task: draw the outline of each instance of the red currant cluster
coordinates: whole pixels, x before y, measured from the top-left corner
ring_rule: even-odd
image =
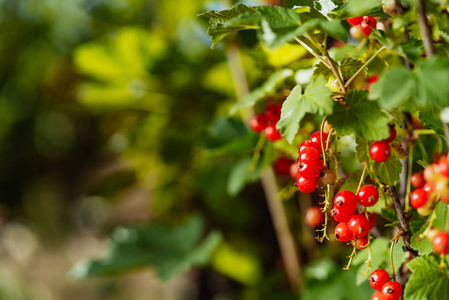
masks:
[[[360,25],[360,28],[362,32],[366,35],[368,35],[372,32],[372,28],[376,28],[377,22],[375,18],[371,16],[359,16],[361,17],[356,17],[346,18],[347,22],[351,25]]]
[[[372,288],[377,291],[372,295],[371,300],[397,300],[401,297],[402,293],[402,286],[398,282],[394,281],[390,281],[390,278],[387,272],[383,269],[378,269],[373,271],[369,277],[369,282]]]
[[[296,184],[299,190],[304,193],[310,193],[315,190],[321,177],[324,173],[324,162],[321,156],[321,154],[327,147],[328,134],[323,132],[317,131],[312,134],[309,140],[302,142],[298,147],[298,155],[299,153],[298,162],[298,175],[296,179]]]
[[[264,114],[256,114],[252,116],[249,122],[249,126],[253,131],[258,132],[264,131],[267,139],[272,142],[274,142],[281,139],[282,137],[279,131],[276,129],[276,125],[280,118],[281,114],[281,105],[277,104],[271,104],[266,107]]]
[[[358,203],[366,207],[374,206],[378,202],[379,194],[377,188],[372,185],[364,185],[358,191],[357,196],[352,192],[347,190],[341,191],[334,197],[334,207],[332,211],[332,214],[335,220],[340,223],[335,228],[335,238],[341,242],[348,242],[356,239],[356,248],[360,250],[366,248],[369,242],[368,232],[375,226],[375,219],[373,214],[368,212],[364,212],[357,214],[357,209]]]
[[[390,156],[391,154],[391,149],[389,143],[391,143],[396,137],[396,131],[394,127],[394,125],[390,125],[390,137],[384,140],[374,142],[371,146],[369,151],[371,158],[377,162],[383,162],[387,160]]]

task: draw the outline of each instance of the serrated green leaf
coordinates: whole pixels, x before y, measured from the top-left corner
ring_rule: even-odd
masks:
[[[425,230],[428,226],[428,224],[426,224],[421,227],[419,231],[415,232],[411,238],[411,247],[417,251],[421,257],[423,255],[428,255],[433,252],[433,250],[432,243],[425,237],[424,237],[420,239],[419,237]]]
[[[362,170],[358,170],[349,176],[341,187],[340,190],[348,190],[353,192],[354,193],[356,192],[363,172]]]
[[[202,17],[204,17],[212,19],[215,19],[223,21],[228,21],[238,16],[248,12],[256,12],[255,8],[239,3],[229,9],[220,11],[217,11],[213,10],[202,13],[197,16]],[[217,22],[215,21],[210,21],[213,22]]]
[[[368,162],[369,160],[369,155],[370,143],[366,140],[362,140],[364,139],[357,138],[356,141],[357,145],[356,148],[357,156],[357,160],[360,162]]]
[[[423,53],[423,43],[421,40],[417,40],[417,39],[412,38],[408,40],[408,41],[401,45],[402,51],[406,56],[409,59],[413,62],[420,60]]]
[[[449,85],[446,83],[449,82],[449,59],[435,55],[420,63],[413,71],[404,67],[392,67],[383,74],[378,81],[371,86],[371,90],[370,99],[379,99],[379,105],[383,108],[389,109],[394,108],[402,108],[410,110],[413,106],[411,106],[412,103],[421,108],[432,107],[436,105],[442,107],[449,105]]]
[[[294,74],[292,70],[288,69],[284,69],[276,72],[271,75],[260,87],[255,89],[239,102],[232,106],[230,113],[232,115],[236,113],[238,109],[248,106],[252,106],[260,100],[270,94],[273,93],[276,87],[283,82],[288,78]]]
[[[407,264],[412,273],[405,288],[404,294],[404,298],[408,300],[437,299],[446,299],[449,294],[449,269],[445,265],[443,269],[439,267],[439,262],[435,256],[422,256],[420,257],[416,257]]]
[[[327,17],[327,15],[338,7],[333,1],[329,0],[316,0],[315,2],[314,0],[315,9],[316,9],[322,14]]]
[[[402,172],[402,165],[398,157],[393,155],[388,159],[384,162],[375,162],[373,167],[374,175],[383,183],[387,185],[392,185],[396,184],[399,180]]]
[[[333,74],[331,70],[321,62],[317,64],[316,64],[313,72],[313,76],[321,76],[325,78],[326,79],[333,77]]]
[[[71,276],[77,279],[98,276],[110,275],[145,267],[154,267],[158,278],[162,280],[167,280],[198,265],[204,265],[208,262],[213,251],[222,239],[221,233],[212,232],[200,242],[201,235],[204,231],[204,220],[198,216],[194,216],[181,225],[171,226],[156,222],[141,228],[120,228],[115,230],[109,242],[110,251],[106,258],[80,263],[72,269]]]
[[[347,80],[355,74],[360,68],[363,64],[360,60],[358,60],[350,58],[344,58],[340,64],[340,71],[342,76],[345,81]]]
[[[437,111],[433,109],[429,109],[424,111],[420,111],[419,116],[420,120],[424,122],[425,126],[432,129],[437,133],[444,136],[444,131],[442,122]]]
[[[299,123],[306,113],[319,114],[328,114],[332,113],[333,100],[331,98],[331,91],[325,86],[326,80],[321,77],[315,77],[307,87],[303,95],[301,92],[301,88],[299,85],[294,88],[291,93],[283,104],[281,112],[281,119],[277,122],[277,127],[289,143],[293,141],[299,129]]]
[[[345,19],[349,17],[364,16],[383,17],[390,18],[390,16],[383,11],[382,4],[382,0],[366,0],[362,1],[358,0],[349,0],[342,5],[336,10],[329,14],[332,18]]]
[[[334,129],[341,135],[347,135],[354,133],[358,136],[368,140],[381,140],[387,138],[389,135],[388,120],[384,113],[380,111],[376,102],[371,101],[367,101],[367,96],[368,92],[364,90],[357,91],[355,90],[351,90],[347,93],[346,100],[347,106],[336,104],[334,109],[334,113],[328,117],[329,122],[332,124]]]

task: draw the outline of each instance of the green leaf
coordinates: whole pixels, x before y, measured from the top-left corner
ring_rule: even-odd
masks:
[[[358,170],[349,176],[341,187],[340,190],[347,190],[351,191],[355,193],[357,191],[358,185],[360,181],[363,172],[362,170]]]
[[[447,204],[441,201],[439,201],[435,208],[436,218],[433,223],[433,225],[440,228],[444,230],[446,226],[447,214],[447,208],[448,210]]]
[[[434,130],[436,133],[444,136],[444,131],[442,122],[438,112],[436,110],[432,109],[427,109],[429,110],[420,111],[419,116],[420,120],[424,122],[425,126]]]
[[[207,11],[197,16],[210,18],[209,22],[210,26],[207,32],[213,42],[212,49],[214,49],[219,42],[229,34],[240,30],[256,28],[258,27],[259,17],[255,8],[248,6],[239,3],[228,10],[218,11]]]
[[[399,180],[402,172],[402,165],[398,157],[393,155],[384,162],[375,162],[373,167],[374,175],[383,183],[388,185],[392,185],[396,184]]]
[[[370,143],[366,140],[362,140],[364,139],[357,138],[356,141],[357,145],[356,148],[357,156],[357,160],[360,162],[369,162],[369,155]]]
[[[404,293],[404,298],[408,300],[437,299],[446,299],[449,294],[449,271],[446,264],[444,268],[440,268],[438,260],[433,256],[422,256],[420,257],[416,257],[407,264],[412,273],[406,286]]]
[[[416,62],[421,59],[421,57],[423,53],[423,43],[421,40],[417,40],[417,39],[412,38],[408,40],[408,41],[401,45],[402,51],[406,56],[409,59],[413,62]]]
[[[108,243],[109,253],[105,258],[81,263],[75,266],[70,273],[73,277],[78,279],[96,276],[112,275],[145,267],[155,267],[157,277],[162,280],[167,280],[194,267],[207,264],[213,251],[221,241],[222,237],[220,233],[213,231],[200,241],[204,231],[204,220],[198,216],[193,216],[181,225],[171,226],[157,222],[152,223],[142,228],[119,228],[114,231]]]
[[[357,91],[355,90],[350,90],[347,94],[346,99],[347,107],[339,104],[335,104],[334,112],[328,119],[338,133],[342,135],[347,135],[354,133],[358,136],[370,140],[381,140],[387,138],[389,135],[388,120],[384,113],[380,111],[376,102],[367,101],[367,96],[368,92],[364,90]]]
[[[358,0],[349,0],[342,5],[336,10],[329,14],[332,18],[345,19],[349,17],[364,16],[382,17],[391,18],[391,17],[383,11],[382,6],[382,0],[366,0],[362,1]]]
[[[388,109],[395,108],[402,108],[410,110],[413,106],[411,106],[412,103],[421,108],[432,107],[436,106],[444,107],[449,105],[449,85],[446,83],[449,82],[449,59],[435,55],[426,59],[425,61],[421,63],[413,70],[408,69],[404,67],[392,67],[383,74],[378,81],[371,86],[371,90],[370,99],[379,99],[379,105],[384,108]]]
[[[382,208],[381,210],[381,214],[383,218],[390,222],[394,222],[398,221],[398,219],[397,215],[395,211],[391,209]]]
[[[230,112],[231,115],[236,114],[237,110],[243,107],[251,106],[255,105],[258,101],[271,94],[274,93],[276,87],[294,74],[292,70],[288,69],[284,69],[276,72],[271,75],[260,87],[255,89],[244,98],[240,101],[233,105]]]
[[[289,143],[292,143],[299,129],[299,123],[306,113],[319,114],[328,114],[332,113],[333,101],[330,97],[331,91],[325,86],[326,80],[321,77],[314,77],[305,90],[304,94],[301,94],[302,90],[300,86],[296,86],[283,104],[281,114],[281,119],[277,122],[277,127]]]
[[[328,79],[334,76],[331,70],[321,62],[319,62],[319,63],[315,65],[315,68],[313,72],[313,76],[321,76],[325,78],[326,79]]]
[[[340,69],[343,80],[347,81],[353,75],[358,71],[363,64],[360,60],[358,60],[350,58],[344,58],[340,64]]]
[[[333,1],[329,0],[316,0],[315,2],[314,0],[315,7],[319,12],[325,16],[327,16],[327,15],[338,7]]]

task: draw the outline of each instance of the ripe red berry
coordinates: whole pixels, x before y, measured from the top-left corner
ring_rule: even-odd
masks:
[[[305,140],[299,145],[298,149],[298,153],[301,154],[305,148],[309,147],[313,148],[319,152],[317,153],[321,153],[321,148],[317,146],[317,145],[313,143],[309,140]]]
[[[347,223],[349,228],[354,234],[354,235],[358,237],[362,237],[367,235],[371,228],[371,225],[369,221],[364,214],[357,214],[353,216],[352,216],[348,223]]]
[[[372,185],[363,185],[359,190],[357,194],[358,199],[360,204],[366,207],[370,207],[376,204],[378,200],[379,196],[379,195],[378,191],[376,187]]]
[[[383,269],[377,269],[373,271],[369,277],[369,282],[372,288],[376,290],[381,291],[383,286],[388,282],[390,282],[390,279],[388,273]]]
[[[372,28],[376,28],[377,22],[372,16],[365,16],[360,24],[360,27],[364,34],[368,35],[372,32]]]
[[[354,235],[350,229],[349,230],[348,224],[344,223],[339,223],[335,228],[334,234],[336,239],[341,242],[348,242],[354,239]]]
[[[277,104],[272,104],[268,106],[265,111],[266,118],[273,123],[275,123],[280,119],[281,113],[281,105]]]
[[[413,187],[418,188],[422,188],[425,184],[426,182],[422,173],[418,172],[414,172],[416,173],[413,173],[410,179],[410,182]]]
[[[355,213],[357,208],[357,202],[358,202],[357,198],[353,192],[346,190],[345,191],[341,191],[335,196],[334,201],[334,207],[337,209],[342,213],[346,215],[351,215]]]
[[[270,141],[274,142],[280,140],[282,137],[280,133],[276,128],[276,124],[271,123],[265,130],[265,134],[267,139]]]
[[[304,193],[309,193],[313,192],[316,188],[317,187],[318,179],[315,178],[307,179],[303,177],[299,176],[298,175],[296,183],[299,190]]]
[[[249,125],[252,130],[256,132],[260,132],[266,128],[267,128],[268,124],[268,121],[265,115],[261,114],[256,114],[252,116],[249,122]]]
[[[321,134],[320,131],[316,131],[318,132],[315,132],[311,135],[310,140],[315,146],[317,148],[318,148],[320,153],[322,153]],[[324,148],[326,148],[328,136],[328,134],[323,132],[323,142]]]
[[[361,16],[359,17],[351,17],[346,19],[349,24],[352,25],[358,25],[363,21],[363,17]]]
[[[427,182],[427,184],[426,182],[422,188],[423,188],[423,189],[428,195],[429,196],[434,192],[435,188],[435,184],[432,182]]]
[[[320,153],[314,148],[310,147],[303,147],[302,151],[299,154],[299,159],[298,157],[299,162],[307,162],[311,160],[316,161],[320,161],[321,159]]]
[[[381,292],[380,291],[376,291],[371,297],[370,300],[383,300],[383,297]]]
[[[442,157],[438,164],[440,174],[446,177],[449,177],[449,158],[447,157]]]
[[[385,161],[390,157],[391,151],[389,144],[385,141],[376,141],[378,142],[374,142],[370,148],[370,154],[371,158],[377,162],[381,162]]]
[[[289,159],[284,157],[281,157],[277,159],[274,165],[274,168],[277,174],[282,175],[289,175],[290,173],[290,167],[292,163],[293,162]]]
[[[296,179],[298,177],[299,173],[299,169],[298,164],[297,162],[293,162],[290,167],[290,173],[289,173],[291,178]]]
[[[376,73],[371,76],[367,78],[367,83],[370,84],[377,82],[378,78],[378,74]]]
[[[418,188],[413,191],[410,196],[410,203],[412,207],[417,209],[418,208],[425,206],[428,200],[428,196],[426,192],[422,188]]]
[[[332,211],[332,215],[337,222],[342,223],[347,223],[353,215],[354,214],[346,214],[342,212],[336,208],[335,207]]]
[[[384,284],[381,291],[382,293],[383,300],[397,300],[401,297],[402,293],[402,287],[398,282],[394,281],[391,281]]]
[[[367,218],[370,224],[370,231],[373,227],[374,229],[375,223],[375,218],[373,214],[369,212],[365,213],[367,214]]]
[[[394,127],[395,126],[390,126],[390,134],[389,138],[385,139],[387,140],[385,141],[389,143],[395,140],[397,133]]]
[[[305,214],[304,219],[305,223],[309,226],[312,227],[319,227],[323,222],[325,218],[325,216],[323,212],[322,214],[320,207],[316,206],[311,206],[313,207],[308,208]]]
[[[356,241],[356,247],[358,250],[362,250],[367,248],[369,240],[369,237],[367,236],[363,236],[365,237],[358,237]]]
[[[447,232],[442,232],[438,234],[437,234],[433,240],[432,244],[435,251],[436,252],[439,254],[443,254],[445,255],[449,254],[449,233]]]
[[[319,177],[321,171],[320,170],[320,161],[309,160],[309,161],[304,162],[300,162],[299,173],[300,176],[309,179],[314,179]]]

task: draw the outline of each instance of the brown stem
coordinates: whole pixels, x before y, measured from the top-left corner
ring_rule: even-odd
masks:
[[[418,11],[418,20],[422,37],[424,45],[424,46],[427,56],[431,56],[435,54],[435,48],[433,42],[431,30],[429,23],[427,21],[426,9],[424,0],[419,0],[418,3],[417,7]]]
[[[279,193],[279,188],[272,167],[269,167],[263,172],[261,180],[268,207],[274,227],[282,257],[284,261],[287,275],[291,288],[296,291],[300,290],[301,274],[301,265],[294,238],[289,226],[284,208]],[[239,50],[235,38],[231,36],[227,48],[226,53],[232,78],[236,89],[237,97],[240,101],[249,91],[249,89]],[[247,123],[254,112],[252,108],[247,108],[243,113],[243,118]]]
[[[402,231],[402,235],[404,242],[404,249],[405,251],[409,251],[414,257],[418,255],[418,252],[412,248],[410,244],[411,242],[411,238],[412,234],[408,224],[408,221],[405,215],[404,210],[400,202],[400,200],[398,196],[394,187],[392,186],[388,186],[387,189],[393,202],[394,208],[398,217],[400,223],[400,227]]]
[[[346,89],[343,81],[335,65],[334,61],[330,56],[328,52],[326,51],[325,57],[328,62],[332,72],[336,78],[339,84],[340,88],[343,93],[346,93]]]

